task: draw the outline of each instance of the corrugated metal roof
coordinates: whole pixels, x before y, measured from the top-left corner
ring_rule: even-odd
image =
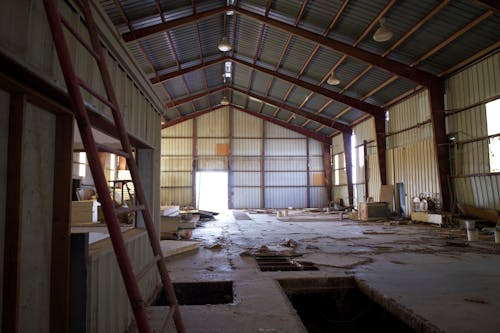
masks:
[[[163,85],[174,99],[182,98],[187,96],[189,92],[186,89],[181,77],[178,77],[164,82],[163,81]]]
[[[311,54],[315,46],[315,43],[306,40],[302,38],[293,37],[289,45],[286,53],[281,64],[280,72],[288,71],[293,77],[295,73],[299,72],[304,65],[307,59]]]
[[[257,22],[257,21],[249,19],[244,16],[238,15],[237,20],[236,33],[238,37],[234,42],[234,46],[235,52],[242,56],[253,60],[254,54],[255,54],[262,25]]]
[[[350,1],[340,18],[338,22],[329,35],[330,38],[336,39],[352,45],[359,37],[366,28],[386,4],[387,0],[358,0],[354,1]]]
[[[155,77],[149,61],[159,75],[177,72],[179,68],[175,60],[174,48],[178,56],[181,68],[189,70],[184,74],[188,92],[180,76],[163,83],[169,93],[176,99],[222,86],[223,62],[206,67],[207,87],[201,70],[189,72],[190,67],[225,56],[237,58],[252,65],[257,51],[257,65],[296,78],[317,43],[290,34],[260,21],[235,12],[230,16],[220,13],[197,20],[184,20],[183,24],[170,30],[173,46],[169,41],[165,32],[142,38],[139,46],[139,41],[128,42],[128,47],[144,72],[151,78]],[[463,0],[453,0],[397,48],[387,56],[405,64],[411,63],[485,12],[485,8],[474,2]],[[415,67],[428,72],[439,74],[500,40],[500,15],[494,14],[429,57]],[[397,2],[385,15],[387,25],[394,35],[391,41],[383,43],[374,42],[371,35],[378,27],[378,23],[366,35],[358,47],[376,54],[382,54],[440,3],[434,0],[408,0]],[[387,4],[385,0],[350,0],[333,29],[329,37],[352,45]],[[365,102],[382,105],[415,88],[416,84],[400,77],[376,93],[371,93],[393,75],[375,66],[355,82],[344,94],[358,99],[371,94]],[[314,32],[322,36],[342,4],[343,0],[309,0],[298,22],[298,27]],[[122,0],[121,4],[125,15],[134,28],[151,26],[161,22],[160,13],[154,0]],[[160,1],[166,21],[190,17],[195,11],[198,13],[227,5],[225,0],[194,1],[184,0]],[[342,55],[322,45],[298,79],[317,85]],[[294,25],[304,2],[300,0],[273,0],[270,4],[269,18]],[[369,65],[348,56],[336,70],[341,82],[339,86],[322,86],[338,93]],[[120,33],[128,31],[125,20],[113,0],[100,0],[101,4]],[[233,80],[227,84],[246,90],[253,70],[242,64],[234,64],[233,69]],[[254,69],[250,92],[264,96],[272,78]],[[196,110],[209,108],[208,99],[212,106],[220,103],[221,91],[183,106],[181,113],[189,113],[194,103]],[[236,6],[264,16],[268,0],[238,0]],[[268,97],[279,103],[290,87],[290,83],[274,78]],[[297,108],[311,91],[298,86],[287,97],[286,103]],[[303,107],[306,112],[315,112],[325,104],[328,98],[315,93]],[[226,34],[235,48],[223,55],[217,48],[217,44],[224,33],[224,19],[226,23]],[[345,109],[345,105],[333,101],[324,111],[323,115],[330,117]],[[241,95],[241,102],[251,110],[260,111],[260,103]],[[348,122],[355,121],[362,114],[357,110],[350,110],[340,118]],[[165,101],[170,101],[160,84],[153,88],[163,96]],[[275,111],[274,107],[264,106],[264,110],[272,115]],[[177,111],[171,108],[166,113],[177,117]],[[261,30],[263,39],[258,51],[257,47]],[[240,95],[234,94],[233,102],[240,101]],[[290,36],[288,48],[283,50]],[[289,112],[280,111],[280,117]],[[278,63],[282,53],[284,59]]]
[[[277,65],[278,59],[285,45],[288,38],[289,34],[281,30],[273,28],[266,26],[263,36],[263,41],[261,47],[261,52],[259,58],[259,64],[265,63],[266,64],[270,64],[275,67]]]

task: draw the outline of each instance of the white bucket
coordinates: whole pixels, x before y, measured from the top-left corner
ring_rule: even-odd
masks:
[[[471,230],[475,229],[475,221],[471,221],[467,220],[465,221],[466,227],[467,230]]]
[[[478,241],[478,230],[476,229],[467,229],[467,237],[468,241]]]
[[[282,217],[282,211],[279,211],[278,209],[277,213],[277,217]]]
[[[285,210],[282,212],[284,217],[287,217],[288,215],[288,210]]]

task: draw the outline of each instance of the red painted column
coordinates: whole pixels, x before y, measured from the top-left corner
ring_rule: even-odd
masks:
[[[431,108],[431,117],[433,126],[433,130],[435,149],[436,158],[438,169],[438,176],[440,188],[441,200],[441,209],[444,211],[450,211],[450,188],[449,177],[450,173],[449,160],[449,147],[446,138],[446,129],[444,107],[444,95],[445,89],[443,80],[434,80],[428,89]]]
[[[328,203],[332,202],[332,176],[331,157],[331,153],[330,149],[331,145],[326,143],[323,143],[323,158],[325,177],[325,184],[327,191]]]
[[[344,157],[345,159],[346,173],[348,192],[349,205],[353,205],[353,194],[352,171],[352,164],[351,153],[352,149],[351,144],[351,133],[347,133],[345,132],[341,135],[343,135]]]
[[[385,115],[382,115],[374,117],[375,122],[376,140],[378,160],[380,176],[381,181],[381,185],[387,185],[386,159],[386,149],[385,126]]]

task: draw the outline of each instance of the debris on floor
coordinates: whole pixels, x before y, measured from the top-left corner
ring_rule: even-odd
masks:
[[[367,264],[373,262],[373,259],[370,258],[344,254],[324,253],[313,253],[302,256],[300,259],[322,266],[327,266],[339,268],[347,268],[349,269],[361,265]]]
[[[473,303],[484,304],[489,304],[489,301],[479,296],[466,296],[468,297],[464,297],[464,301]]]

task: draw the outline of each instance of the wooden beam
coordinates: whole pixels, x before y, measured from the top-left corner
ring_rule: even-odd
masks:
[[[280,120],[264,114],[250,111],[245,109],[238,106],[233,105],[232,108],[244,112],[253,116],[264,120],[271,123],[278,125],[305,136],[316,140],[320,142],[330,144],[330,139],[327,137],[314,132],[312,132],[302,127],[288,123],[284,121]]]
[[[68,332],[70,325],[70,308],[69,304],[70,282],[70,254],[71,250],[70,233],[71,200],[73,157],[73,117],[70,115],[58,115],[56,119],[56,123],[54,163],[55,168],[54,173],[58,177],[54,177],[53,187],[52,232],[51,265],[50,306],[50,332]]]
[[[228,10],[234,10],[233,6],[225,6],[203,12],[187,16],[177,19],[165,22],[151,26],[129,32],[122,34],[122,38],[123,38],[125,42],[129,42],[166,31],[170,30],[177,27],[187,24],[189,24],[202,19],[222,13]]]
[[[325,47],[352,57],[385,70],[392,73],[422,85],[426,86],[430,85],[435,76],[431,74],[390,59],[388,59],[342,42],[334,40],[316,33],[273,19],[264,16],[242,8],[235,8],[235,12],[274,27],[317,43]]]
[[[324,142],[323,145],[323,159],[325,178],[325,185],[327,192],[327,198],[329,203],[331,203],[333,198],[333,190],[332,173],[332,169],[331,165],[332,161],[331,156],[331,139],[329,139],[329,142]]]
[[[309,90],[334,100],[352,107],[369,114],[374,115],[384,114],[385,109],[369,103],[364,102],[346,95],[343,95],[325,88],[313,84],[272,70],[258,65],[255,65],[243,60],[233,58],[232,61],[260,71],[267,74]]]
[[[23,94],[11,94],[9,120],[8,146],[7,161],[7,182],[6,187],[9,191],[6,198],[5,213],[5,221],[9,221],[5,225],[4,248],[3,286],[2,332],[18,332],[19,328],[19,313],[20,301],[19,297],[20,289],[20,264],[22,233],[22,218],[23,206],[22,193],[23,181],[22,177],[23,167],[24,127],[24,122],[26,106],[26,96]]]
[[[343,132],[350,132],[352,131],[350,127],[341,123],[333,121],[331,119],[321,116],[305,111],[300,110],[284,103],[280,103],[273,100],[269,98],[265,97],[252,93],[250,93],[236,87],[232,87],[233,90],[249,96],[260,100],[266,103],[275,107],[284,109],[297,114],[306,118],[308,118],[316,122]]]
[[[449,178],[450,174],[449,159],[449,147],[446,138],[446,131],[444,105],[444,94],[445,90],[444,85],[444,81],[440,80],[436,80],[428,90],[430,99],[431,113],[433,128],[435,151],[435,156],[438,168],[438,176],[441,199],[441,209],[444,211],[450,211],[450,201],[451,196]]]
[[[345,164],[346,168],[346,173],[348,193],[349,205],[354,205],[353,200],[353,194],[352,171],[352,156],[351,135],[347,133],[342,133],[344,153]]]

